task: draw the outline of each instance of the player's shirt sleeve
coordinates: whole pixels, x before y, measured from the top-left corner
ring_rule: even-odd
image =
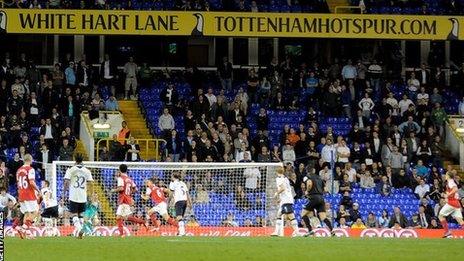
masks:
[[[169,185],[169,189],[172,191],[174,191],[176,188],[176,184],[173,182],[172,181]]]
[[[118,177],[117,180],[117,186],[119,187],[123,187],[124,186],[124,182],[122,178],[120,177]]]
[[[66,179],[70,180],[71,178],[71,174],[72,168],[69,168],[68,170],[67,168],[64,179]]]
[[[90,170],[87,169],[87,181],[94,181]]]
[[[28,172],[28,179],[31,180],[35,180],[35,171],[32,167]]]
[[[450,189],[454,189],[452,188],[457,187],[457,185],[454,180],[450,179],[449,181],[448,179],[448,188]]]
[[[145,195],[148,196],[150,196],[152,192],[151,188],[149,187],[147,187]]]

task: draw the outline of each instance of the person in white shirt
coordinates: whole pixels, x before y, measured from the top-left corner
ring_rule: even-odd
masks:
[[[68,169],[67,170],[64,179],[64,195],[66,195],[69,189],[69,208],[71,215],[75,231],[74,230],[76,236],[82,237],[82,225],[83,223],[82,214],[85,210],[85,205],[87,201],[87,187],[89,184],[89,191],[92,195],[92,185],[93,178],[90,170],[85,167],[82,163],[83,159],[82,155],[78,154],[76,157],[76,164]]]
[[[293,147],[289,144],[286,144],[282,152],[282,159],[285,164],[289,163],[293,165],[294,165],[294,161],[296,160],[296,155]]]
[[[0,191],[0,209],[7,207],[8,201],[12,201],[15,205],[17,202],[16,198],[11,195],[8,192],[7,194],[6,188],[1,188]]]
[[[184,236],[186,232],[185,231],[185,226],[184,215],[186,211],[187,207],[191,206],[191,199],[189,193],[188,187],[184,182],[180,180],[181,176],[180,172],[173,172],[171,179],[172,180],[168,187],[172,191],[171,196],[173,198],[175,207],[176,219],[179,225],[178,230],[178,236]]]
[[[298,227],[298,223],[295,217],[293,205],[294,205],[294,198],[290,184],[289,180],[284,174],[284,168],[279,166],[276,170],[277,177],[276,178],[276,184],[277,190],[274,196],[276,198],[278,198],[279,210],[278,209],[276,224],[274,233],[270,236],[277,236],[284,237],[284,224],[285,220],[289,220],[293,229],[293,236],[299,236]]]
[[[368,93],[366,92],[363,99],[360,100],[358,104],[359,107],[362,111],[364,117],[369,118],[370,118],[371,112],[375,105],[371,98],[370,98]]]
[[[387,104],[388,104],[393,108],[397,107],[398,106],[398,102],[396,98],[395,98],[393,93],[391,92],[387,94],[389,95],[388,96],[386,100]]]
[[[322,149],[321,152],[321,159],[325,162],[331,163],[336,161],[336,149],[333,143],[332,139],[328,138],[330,139],[327,139],[326,144]]]
[[[418,79],[416,79],[415,74],[413,71],[410,76],[410,79],[407,81],[408,89],[411,92],[417,92],[417,91],[420,87],[420,83]]]
[[[348,176],[348,179],[350,183],[356,182],[357,173],[355,169],[353,167],[352,169],[352,164],[349,162],[345,164],[345,174],[349,175]]]
[[[407,111],[410,105],[414,105],[415,104],[411,101],[405,93],[403,96],[403,98],[399,103],[400,113],[402,117],[403,115],[403,113]]]
[[[419,185],[417,185],[414,191],[414,192],[418,197],[422,199],[430,190],[430,186],[427,184],[426,183],[424,179],[420,179]]]
[[[259,188],[260,181],[261,177],[261,173],[259,169],[260,168],[253,167],[249,167],[251,168],[246,168],[243,173],[243,174],[245,178],[245,188],[246,190],[251,192],[254,191]]]
[[[51,190],[49,181],[43,180],[41,185],[42,185],[41,193],[43,200],[44,209],[41,215],[45,225],[45,232],[48,234],[46,235],[55,236],[58,234],[56,229],[57,225],[57,219],[59,215],[58,208],[58,203]]]
[[[210,106],[211,106],[218,101],[217,100],[217,99],[213,92],[213,89],[211,88],[209,88],[207,94],[205,95],[209,102]]]
[[[344,140],[342,140],[337,147],[337,162],[344,163],[342,164],[348,163],[350,155],[350,149],[347,145],[346,147],[346,141]]]
[[[420,91],[417,95],[417,101],[422,100],[429,100],[429,94],[425,92],[425,90],[426,92],[425,87],[421,87],[420,90]]]
[[[361,174],[360,183],[360,187],[365,188],[374,188],[375,186],[374,180],[369,171],[365,171],[365,172],[362,176]]]

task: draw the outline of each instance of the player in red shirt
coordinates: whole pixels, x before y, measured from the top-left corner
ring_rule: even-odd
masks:
[[[461,226],[461,228],[464,228],[463,215],[462,217],[461,206],[459,201],[458,192],[458,188],[456,183],[454,179],[455,173],[452,171],[448,171],[445,176],[446,180],[446,194],[447,202],[441,209],[439,213],[439,219],[445,231],[444,237],[452,237],[451,233],[448,228],[448,224],[445,218],[451,215]]]
[[[117,180],[117,188],[112,190],[112,192],[118,192],[118,206],[116,214],[118,230],[119,230],[120,236],[124,237],[124,232],[123,228],[125,220],[138,224],[146,225],[144,220],[133,216],[131,206],[134,204],[132,196],[136,191],[136,185],[128,175],[127,172],[127,165],[121,164],[119,168]]]
[[[147,207],[147,214],[155,225],[155,229],[152,231],[155,231],[159,229],[160,222],[157,219],[156,213],[163,217],[163,218],[169,225],[177,226],[177,221],[168,214],[167,207],[167,200],[165,194],[170,194],[170,190],[165,188],[160,187],[154,184],[155,182],[151,179],[145,180],[146,189],[146,193],[141,195],[142,199],[147,200],[151,199],[155,206],[149,210]]]
[[[17,227],[19,220],[16,220],[13,225],[13,228],[17,230],[21,238],[25,238],[24,237],[25,232],[32,226],[32,220],[37,216],[39,209],[38,199],[39,199],[40,192],[35,182],[35,170],[31,167],[32,161],[32,157],[29,153],[24,156],[24,165],[18,169],[16,173],[18,192],[18,196],[20,207],[20,211],[24,214],[22,227]]]

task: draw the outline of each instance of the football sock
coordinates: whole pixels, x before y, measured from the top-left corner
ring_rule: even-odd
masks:
[[[173,226],[178,226],[178,224],[176,220],[173,218],[171,217],[167,220],[168,224],[169,224]]]
[[[159,227],[159,222],[157,222],[158,220],[156,214],[151,214],[150,217],[151,220],[153,225],[156,227]]]
[[[25,229],[29,229],[32,225],[32,221],[28,219],[27,218],[24,222],[23,227]]]
[[[294,231],[298,231],[298,223],[296,219],[292,219],[290,222],[292,227]]]
[[[327,227],[327,229],[328,227],[331,232],[333,229],[332,225],[328,218],[325,218],[323,221]]]
[[[12,228],[15,229],[20,223],[20,219],[17,217],[15,217],[13,221]]]
[[[282,219],[278,219],[276,220],[275,229],[275,234],[279,235],[281,234],[281,230],[284,230],[282,229],[283,227],[283,223]]]
[[[143,219],[132,216],[131,216],[127,218],[128,221],[139,224],[145,224],[145,221]]]
[[[82,228],[82,225],[79,218],[76,216],[75,215],[72,219],[73,224],[75,228],[75,232],[74,230],[75,235],[76,237],[81,230]]]
[[[308,230],[308,232],[313,230],[312,229],[310,222],[309,217],[305,215],[305,216],[302,217],[302,219]]]
[[[442,226],[445,231],[445,233],[449,233],[449,231],[448,224],[446,220],[442,220],[444,221],[440,221]]]
[[[117,221],[117,225],[120,236],[123,236],[124,235],[123,224],[123,220],[122,218],[118,218]]]
[[[178,230],[180,235],[184,235],[185,233],[185,224],[183,220],[181,220],[178,222],[179,226]]]

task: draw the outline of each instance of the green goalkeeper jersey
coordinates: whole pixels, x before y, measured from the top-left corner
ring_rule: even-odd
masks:
[[[96,202],[95,204],[87,201],[85,211],[83,214],[84,217],[88,219],[91,219],[95,217],[98,213],[99,206]]]

